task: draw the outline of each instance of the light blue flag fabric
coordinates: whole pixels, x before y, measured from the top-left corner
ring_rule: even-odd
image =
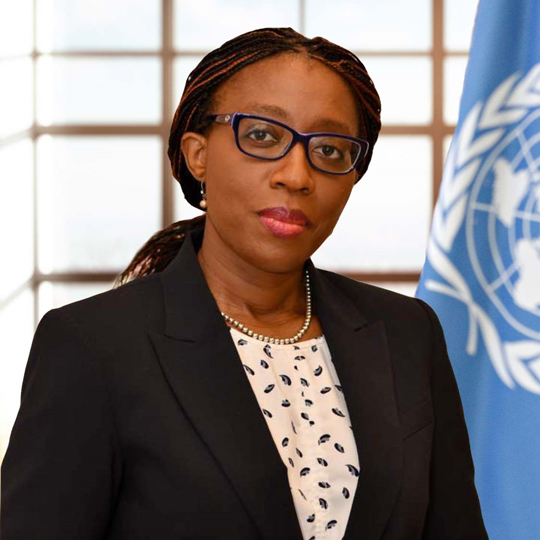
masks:
[[[540,0],[480,0],[462,97],[458,124],[446,161],[442,184],[434,216],[427,255],[417,294],[434,308],[443,325],[450,355],[462,397],[476,470],[476,483],[490,540],[540,540]]]

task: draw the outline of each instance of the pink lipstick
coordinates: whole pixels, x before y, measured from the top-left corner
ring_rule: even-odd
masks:
[[[258,214],[264,226],[274,235],[282,238],[295,236],[302,233],[310,223],[309,219],[299,210],[290,210],[285,207],[275,207],[262,210]]]

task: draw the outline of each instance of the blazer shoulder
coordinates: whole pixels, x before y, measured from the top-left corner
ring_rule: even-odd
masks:
[[[370,319],[411,319],[421,319],[427,322],[425,303],[417,298],[412,297],[373,285],[361,282],[334,272],[323,270],[319,270],[330,283],[353,301],[362,312]]]
[[[101,317],[107,317],[115,315],[119,313],[128,311],[133,317],[146,312],[158,299],[161,304],[161,288],[159,282],[158,273],[155,273],[132,281],[120,286],[65,305],[60,308],[74,316],[83,316],[86,314],[95,314],[99,313]]]
[[[115,348],[115,344],[121,345],[143,337],[149,331],[157,331],[162,328],[164,319],[164,312],[162,290],[157,273],[140,278],[121,286],[54,309],[46,313],[42,319],[53,311],[71,320],[89,340],[104,354],[110,353]]]

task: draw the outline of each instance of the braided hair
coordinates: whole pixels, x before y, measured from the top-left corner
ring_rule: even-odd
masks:
[[[222,46],[206,55],[191,73],[187,79],[183,94],[173,119],[169,138],[168,153],[174,178],[179,182],[186,199],[193,207],[200,208],[200,182],[191,175],[180,147],[181,137],[188,131],[204,134],[209,126],[207,117],[218,88],[234,74],[249,65],[266,58],[285,53],[300,54],[319,61],[341,75],[351,89],[356,100],[359,117],[359,136],[369,141],[369,150],[358,166],[358,181],[366,171],[371,160],[373,149],[381,127],[380,116],[381,106],[378,93],[362,62],[351,52],[321,37],[308,38],[290,28],[264,28],[245,33],[226,42]],[[144,276],[163,270],[175,256],[187,233],[194,228],[204,227],[205,214],[192,219],[175,222],[151,237],[137,253],[127,268],[116,278],[115,287]]]

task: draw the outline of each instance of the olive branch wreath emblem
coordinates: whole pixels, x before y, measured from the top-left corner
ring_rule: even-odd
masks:
[[[471,356],[475,355],[478,347],[478,331],[482,335],[489,357],[498,376],[506,386],[513,389],[516,382],[523,388],[535,394],[540,394],[540,342],[535,340],[504,341],[496,326],[488,315],[475,301],[467,283],[448,255],[451,250],[455,238],[463,222],[470,195],[470,188],[481,165],[491,149],[500,141],[507,131],[507,127],[521,120],[532,110],[540,106],[540,62],[531,68],[520,80],[520,73],[514,73],[500,84],[486,101],[478,101],[464,119],[460,131],[455,135],[446,160],[438,203],[435,210],[427,257],[433,268],[447,283],[429,279],[424,283],[427,289],[455,298],[467,305],[469,321],[466,351]]]

